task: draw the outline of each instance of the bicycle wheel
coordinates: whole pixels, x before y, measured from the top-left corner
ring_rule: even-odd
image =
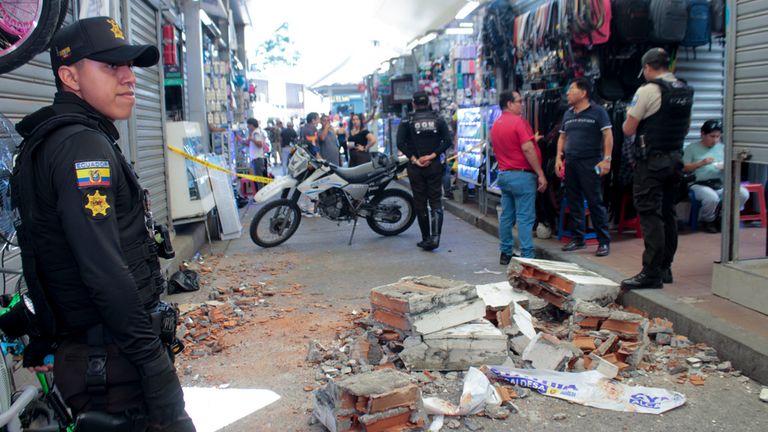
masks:
[[[0,74],[6,73],[23,65],[48,47],[53,36],[66,12],[68,0],[2,0],[0,4]]]

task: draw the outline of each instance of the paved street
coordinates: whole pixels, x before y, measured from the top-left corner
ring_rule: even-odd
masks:
[[[418,230],[415,226],[399,237],[385,238],[373,233],[364,222],[359,226],[352,246],[347,246],[351,225],[338,226],[322,218],[304,218],[295,236],[283,245],[272,249],[261,249],[250,241],[246,230],[256,208],[252,204],[244,216],[244,235],[238,240],[214,243],[211,256],[207,245],[202,248],[204,265],[213,270],[204,274],[205,286],[197,293],[171,296],[171,300],[185,305],[206,301],[211,288],[263,282],[274,295],[266,298],[262,308],[255,308],[250,323],[229,332],[223,337],[224,351],[194,359],[184,355],[178,363],[184,386],[272,390],[280,396],[280,400],[221,429],[225,431],[323,431],[320,425],[309,425],[312,391],[317,385],[315,379],[317,367],[304,362],[308,341],[317,340],[327,345],[342,331],[349,328],[361,309],[367,307],[369,288],[393,282],[402,276],[432,274],[479,284],[503,281],[506,276],[487,273],[484,269],[500,272],[504,270],[498,263],[498,240],[447,213],[441,247],[434,254],[416,249]],[[537,394],[515,401],[521,412],[503,422],[478,418],[487,431],[518,430],[631,430],[652,431],[687,430],[768,431],[768,405],[758,400],[760,385],[746,379],[710,373],[704,386],[695,387],[690,384],[678,384],[665,372],[656,372],[628,383],[656,386],[684,393],[688,399],[687,405],[661,416],[617,413],[571,404]],[[555,421],[552,416],[565,413],[564,420]],[[727,360],[727,353],[721,353],[722,360]]]

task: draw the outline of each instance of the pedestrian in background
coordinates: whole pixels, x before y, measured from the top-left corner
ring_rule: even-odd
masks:
[[[535,203],[537,191],[541,192],[546,189],[547,181],[541,166],[541,151],[535,143],[535,136],[529,123],[521,117],[523,99],[518,91],[504,91],[499,96],[499,105],[502,110],[502,114],[491,127],[491,141],[494,153],[498,162],[499,170],[497,184],[502,193],[502,211],[499,221],[500,255],[500,265],[508,265],[513,255],[514,240],[512,229],[517,223],[521,255],[526,258],[534,258],[533,229],[535,218]]]
[[[350,154],[350,159],[349,166],[352,167],[371,161],[371,156],[368,150],[376,144],[376,138],[365,126],[365,117],[361,114],[352,113],[350,117],[351,126],[348,139],[348,146]]]
[[[303,143],[307,144],[310,154],[316,157],[319,155],[318,140],[318,133],[317,126],[319,123],[319,114],[316,112],[312,112],[307,115],[305,125],[301,127],[299,136]]]
[[[245,141],[248,147],[248,152],[250,163],[251,174],[257,176],[267,176],[267,166],[266,153],[267,149],[266,140],[266,136],[259,126],[259,122],[254,118],[249,118],[246,122],[249,133]],[[257,190],[259,184],[257,182]]]
[[[339,145],[337,137],[328,115],[323,114],[320,119],[321,128],[318,134],[319,149],[321,157],[330,163],[338,166],[340,164]]]
[[[722,123],[715,119],[705,121],[701,128],[701,140],[691,143],[685,148],[683,158],[683,171],[695,173],[695,181],[689,188],[694,194],[696,200],[700,202],[699,218],[701,222],[700,227],[704,232],[715,233],[720,232],[720,225],[717,221],[719,217],[718,212],[722,199],[724,180],[724,146],[720,141],[722,129]],[[740,185],[739,200],[741,210],[749,197],[749,193],[746,188]]]
[[[637,135],[635,142],[637,155],[634,175],[633,194],[635,207],[639,215],[645,248],[642,259],[642,271],[636,275],[622,281],[622,286],[629,289],[663,289],[663,283],[673,283],[671,267],[677,247],[678,239],[675,200],[682,176],[682,147],[690,126],[694,92],[693,88],[669,71],[669,56],[663,48],[651,48],[641,58],[642,69],[640,74],[648,81],[638,89],[628,110],[623,130],[625,136]]]
[[[612,127],[608,113],[602,106],[590,101],[590,82],[584,78],[577,78],[571,84],[567,92],[567,100],[570,108],[564,115],[557,145],[556,170],[558,174],[562,173],[565,164],[565,191],[569,208],[573,235],[572,240],[561,249],[567,252],[585,248],[585,215],[583,203],[586,200],[599,243],[596,256],[607,256],[610,252],[610,235],[608,229],[608,217],[602,194],[602,177],[608,174],[610,170],[613,145]]]
[[[281,161],[284,175],[287,175],[287,169],[293,146],[298,142],[298,135],[294,127],[294,125],[290,120],[281,133]]]

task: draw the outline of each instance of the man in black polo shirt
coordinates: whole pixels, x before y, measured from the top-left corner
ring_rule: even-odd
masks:
[[[585,230],[584,209],[583,203],[586,198],[593,225],[599,241],[596,256],[607,256],[610,252],[610,241],[607,212],[603,202],[601,184],[601,178],[610,172],[611,154],[613,146],[612,127],[608,113],[605,109],[589,100],[590,82],[584,78],[577,78],[572,82],[567,93],[567,100],[571,107],[564,115],[557,148],[556,169],[559,175],[565,170],[565,184],[567,200],[571,215],[573,236],[571,242],[563,247],[562,251],[572,251],[585,248],[584,234]]]

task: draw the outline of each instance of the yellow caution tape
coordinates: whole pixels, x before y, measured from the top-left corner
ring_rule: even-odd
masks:
[[[200,158],[187,153],[171,145],[166,146],[173,152],[178,154],[187,159],[200,164],[209,168],[224,172],[242,178],[256,182],[266,184],[272,182],[273,179],[266,177],[250,175],[251,174],[240,174],[219,166],[210,163]]]

